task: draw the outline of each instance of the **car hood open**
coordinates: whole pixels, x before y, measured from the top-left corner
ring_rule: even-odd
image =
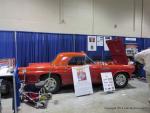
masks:
[[[125,48],[125,47],[121,39],[116,39],[114,40],[110,40],[106,41],[107,44],[109,49],[114,63],[127,65],[128,63],[128,59],[126,55]]]

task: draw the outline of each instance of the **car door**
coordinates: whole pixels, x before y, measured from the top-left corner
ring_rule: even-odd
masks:
[[[78,56],[71,58],[71,59],[68,64],[69,65],[65,66],[65,83],[69,84],[73,84],[72,68],[72,67],[76,67],[85,65],[89,65],[90,72],[92,83],[96,83],[95,84],[102,82],[101,81],[100,73],[102,72],[102,65],[98,64],[96,64],[93,62],[88,62],[90,61],[86,62],[85,60],[85,56],[83,57],[79,57]]]
[[[73,84],[72,68],[73,67],[81,66],[84,65],[84,58],[86,57],[82,56],[74,56],[76,57],[72,57],[68,63],[68,65],[66,66],[64,66],[64,75],[63,73],[64,77],[63,75],[62,77],[64,83],[62,84],[66,85]]]
[[[71,59],[68,65],[67,70],[68,74],[72,74],[72,67],[82,66],[85,65],[89,65],[90,72],[92,83],[100,83],[101,79],[100,74],[102,70],[100,69],[102,69],[102,65],[98,64],[96,64],[91,60],[93,59],[91,59],[87,56],[83,56],[85,57],[75,57]]]
[[[90,71],[92,83],[97,84],[101,82],[101,77],[100,73],[102,72],[102,65],[98,64],[90,64]]]

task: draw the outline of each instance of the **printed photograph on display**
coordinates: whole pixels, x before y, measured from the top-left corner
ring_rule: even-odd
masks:
[[[87,80],[86,73],[84,70],[77,70],[78,81],[80,81]]]
[[[96,51],[96,44],[97,40],[96,42],[96,36],[88,36],[87,40],[88,38],[88,51]]]

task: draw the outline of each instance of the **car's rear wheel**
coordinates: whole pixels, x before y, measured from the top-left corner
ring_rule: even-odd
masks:
[[[128,77],[126,73],[119,73],[115,75],[114,78],[114,83],[116,88],[124,88],[128,83]]]
[[[48,91],[48,92],[53,93],[54,93],[58,92],[61,86],[61,81],[59,77],[60,76],[55,75],[51,75],[47,80],[46,85],[45,86]]]

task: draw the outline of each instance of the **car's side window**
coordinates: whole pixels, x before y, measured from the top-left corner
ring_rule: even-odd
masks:
[[[85,63],[85,57],[75,57],[71,58],[71,59],[68,64],[69,65],[84,65]]]

